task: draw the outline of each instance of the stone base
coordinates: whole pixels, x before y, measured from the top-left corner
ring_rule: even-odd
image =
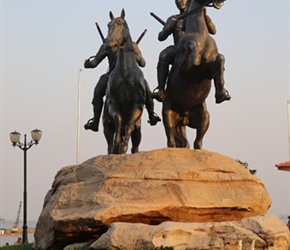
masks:
[[[192,249],[197,250],[235,250],[242,249],[249,250],[253,249],[258,250],[290,250],[289,231],[286,225],[275,216],[271,215],[250,217],[237,221],[211,223],[190,223],[164,222],[157,226],[153,226],[141,224],[123,223],[113,223],[107,232],[100,237],[94,244],[92,244],[90,249],[116,249],[129,250],[152,249],[163,246],[174,247],[174,250],[188,250]],[[243,248],[238,248],[239,244]]]
[[[131,155],[103,155],[92,158],[79,165],[64,167],[57,174],[51,188],[45,198],[43,209],[36,225],[35,238],[35,249],[46,249],[53,246],[65,247],[70,244],[84,242],[98,238],[107,231],[111,224],[116,222],[139,223],[151,225],[158,225],[164,221],[185,222],[196,222],[201,223],[210,222],[238,221],[248,217],[266,214],[271,204],[271,199],[263,183],[242,165],[229,157],[216,153],[203,150],[179,149],[166,148],[145,152],[141,152]]]

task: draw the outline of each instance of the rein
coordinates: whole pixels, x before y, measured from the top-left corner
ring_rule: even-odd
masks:
[[[118,48],[130,51],[134,51],[134,50],[133,46],[127,46],[119,45]]]

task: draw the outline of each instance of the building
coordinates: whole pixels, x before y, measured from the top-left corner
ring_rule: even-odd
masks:
[[[279,163],[275,165],[278,169],[279,170],[286,171],[290,172],[290,161],[286,161],[288,162]]]

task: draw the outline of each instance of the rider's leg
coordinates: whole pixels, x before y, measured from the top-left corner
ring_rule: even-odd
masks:
[[[102,75],[99,80],[94,90],[94,95],[92,103],[93,105],[94,117],[87,122],[84,127],[87,131],[89,129],[96,132],[98,131],[100,117],[102,112],[103,104],[103,98],[105,95],[107,86],[108,78],[109,74],[107,73],[103,75]]]
[[[152,127],[153,126],[155,125],[160,121],[161,121],[160,117],[154,112],[154,102],[152,96],[152,92],[151,92],[148,84],[146,80],[144,79],[145,86],[146,90],[146,97],[145,104],[149,117],[149,121],[148,121]]]
[[[225,59],[223,55],[221,54],[220,53],[217,57],[218,72],[215,76],[214,79],[214,83],[216,91],[215,98],[216,98],[216,102],[217,104],[227,100],[230,100],[231,98],[231,97],[228,92],[224,87],[225,82],[224,79],[224,67]]]
[[[156,93],[154,93],[153,97],[160,102],[164,100],[164,92],[167,79],[169,72],[169,68],[170,64],[173,64],[175,52],[175,46],[171,45],[173,46],[169,46],[162,51],[161,51],[159,55],[159,59],[157,67],[157,75],[158,87],[157,87],[159,91]]]

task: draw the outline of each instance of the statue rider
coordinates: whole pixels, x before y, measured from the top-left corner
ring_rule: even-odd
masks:
[[[84,66],[86,68],[94,68],[98,66],[107,56],[109,64],[109,68],[108,72],[102,75],[99,80],[94,90],[94,96],[92,101],[93,107],[94,117],[87,122],[83,127],[87,130],[91,130],[96,132],[98,131],[99,123],[100,118],[103,106],[103,97],[105,96],[106,92],[107,85],[110,74],[115,67],[117,60],[117,47],[112,50],[108,50],[106,44],[106,38],[104,41],[96,55],[93,57],[91,57],[85,61]],[[162,120],[154,113],[154,105],[151,91],[146,80],[145,79],[146,93],[146,97],[145,104],[149,117],[149,122],[152,127]],[[145,67],[146,62],[142,55],[141,51],[139,49],[137,44],[133,42],[133,46],[136,56],[136,61],[140,67]]]
[[[158,38],[159,41],[163,41],[167,39],[171,34],[173,35],[174,45],[170,45],[160,52],[159,59],[157,67],[157,71],[158,91],[153,94],[153,98],[161,102],[164,100],[165,96],[164,92],[167,79],[169,72],[169,66],[173,64],[177,47],[178,42],[181,37],[185,34],[184,19],[179,17],[186,11],[190,4],[191,0],[175,0],[176,5],[180,12],[179,14],[170,16],[167,20],[163,28],[159,33]],[[221,91],[216,92],[215,96],[216,100],[216,103],[220,103],[226,100],[230,100],[231,96],[229,95],[227,90],[222,86],[215,86],[216,90],[221,89]],[[204,15],[209,34],[210,32],[213,36],[216,32],[216,28],[214,24],[208,15],[204,11]]]

